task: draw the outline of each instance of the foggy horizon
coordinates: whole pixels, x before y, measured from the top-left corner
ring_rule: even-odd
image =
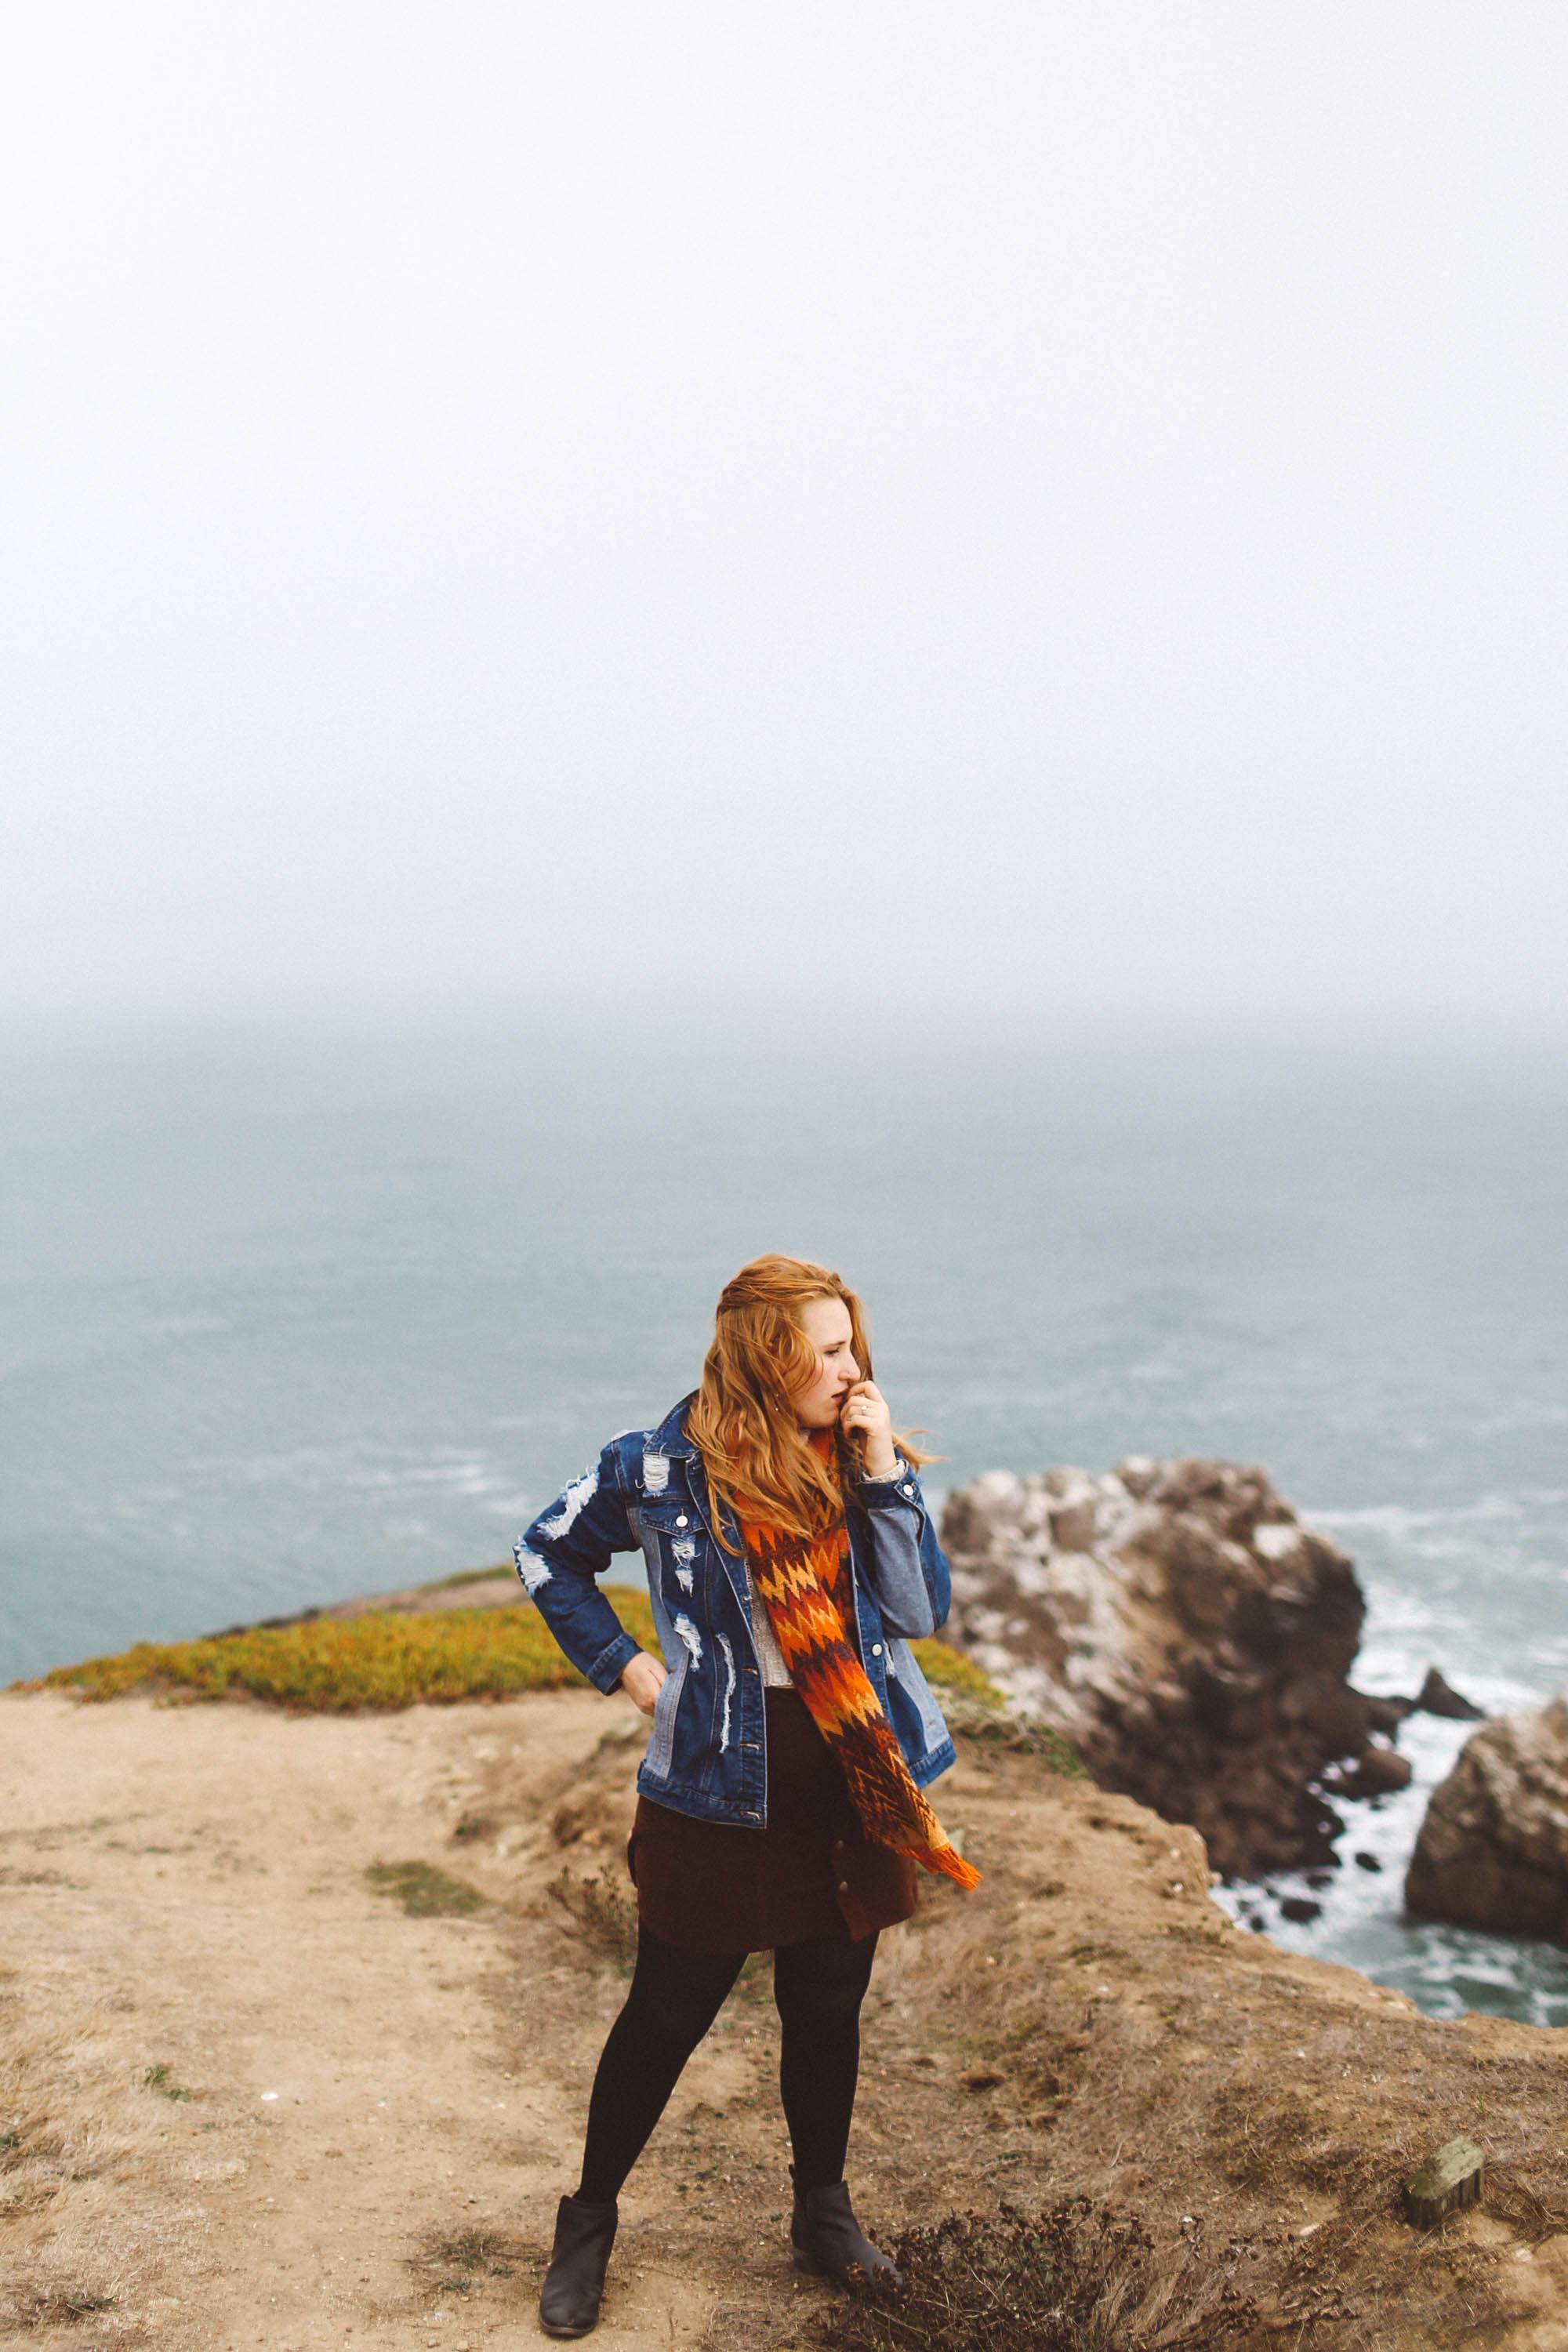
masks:
[[[14,342],[0,400],[11,478],[0,582],[8,642],[0,908],[0,1034],[108,1023],[576,1021],[843,1023],[852,1050],[889,1024],[1036,1034],[1563,1039],[1568,983],[1563,776],[1564,93],[1568,23],[1548,9],[1287,7],[996,5],[962,16],[917,5],[547,9],[69,7],[16,26],[4,112],[0,278]]]

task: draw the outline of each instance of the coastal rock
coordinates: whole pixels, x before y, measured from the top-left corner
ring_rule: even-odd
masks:
[[[1373,1742],[1354,1760],[1331,1767],[1322,1782],[1329,1792],[1360,1800],[1393,1794],[1407,1787],[1412,1778],[1411,1762],[1391,1748]]]
[[[1453,1719],[1479,1721],[1485,1719],[1485,1710],[1457,1692],[1435,1665],[1428,1669],[1420,1691],[1413,1703],[1414,1709],[1437,1717]]]
[[[1368,1699],[1374,1730],[1392,1732],[1413,1714],[1424,1713],[1447,1719],[1483,1721],[1487,1712],[1457,1691],[1436,1665],[1429,1667],[1417,1695],[1413,1697],[1389,1695]]]
[[[951,1495],[942,1527],[953,1573],[953,1632],[1019,1706],[1052,1724],[1074,1743],[1099,1783],[1202,1831],[1215,1867],[1231,1878],[1328,1860],[1341,1822],[1313,1785],[1334,1764],[1344,1793],[1380,1793],[1409,1777],[1403,1759],[1372,1739],[1373,1705],[1348,1684],[1365,1606],[1351,1561],[1332,1542],[1303,1527],[1262,1469],[1207,1459],[1131,1457],[1103,1478],[1068,1467],[1025,1478],[991,1471]]]
[[[1537,1936],[1568,1946],[1568,1697],[1559,1696],[1539,1710],[1495,1718],[1470,1738],[1454,1767],[1430,1801],[1406,1878],[1405,1901],[1412,1913],[1499,1933]]]

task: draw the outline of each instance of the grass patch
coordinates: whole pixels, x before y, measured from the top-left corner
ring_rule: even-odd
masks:
[[[499,2231],[475,2226],[446,2238],[433,2232],[425,2238],[420,2252],[408,2258],[408,2266],[426,2279],[427,2291],[438,2298],[469,2294],[487,2279],[510,2279],[527,2257],[521,2241]]]
[[[530,1691],[586,1685],[532,1605],[419,1613],[374,1611],[347,1620],[316,1618],[172,1643],[140,1643],[127,1650],[60,1667],[13,1689],[67,1689],[89,1701],[104,1701],[138,1690],[210,1700],[244,1695],[303,1713],[398,1709],[420,1703],[507,1697]],[[926,1639],[910,1644],[932,1685],[983,1709],[996,1706],[999,1695],[974,1663],[940,1640]],[[646,1649],[658,1650],[647,1593],[636,1588],[605,1587],[623,1628]]]
[[[990,1706],[1000,1706],[1003,1696],[983,1670],[966,1654],[937,1637],[928,1637],[912,1641],[909,1645],[929,1683],[935,1688],[972,1697]]]
[[[191,2094],[173,2081],[170,2068],[166,2063],[158,2063],[144,2069],[142,2079],[144,2085],[174,2102],[187,2102]]]
[[[505,2254],[509,2243],[499,2232],[473,2227],[437,2243],[433,2250],[433,2258],[447,2270],[465,2273],[489,2266],[498,2256]]]
[[[407,1915],[419,1917],[469,1916],[486,1906],[486,1898],[478,1889],[422,1861],[389,1864],[375,1863],[367,1867],[364,1877],[374,1891],[399,1900]]]
[[[1047,1771],[1063,1778],[1089,1780],[1091,1777],[1069,1742],[1050,1726],[1004,1713],[999,1693],[987,1699],[977,1698],[963,1688],[944,1692],[942,1704],[952,1732],[984,1748],[1032,1758]]]

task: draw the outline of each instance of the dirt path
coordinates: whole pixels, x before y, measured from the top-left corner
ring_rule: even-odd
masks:
[[[0,2342],[37,2344],[37,2326],[89,2305],[69,2328],[73,2346],[153,2342],[174,2347],[474,2347],[531,2332],[540,2255],[580,2140],[582,2069],[548,2063],[559,1930],[512,1912],[528,1862],[452,1843],[452,1827],[501,1748],[520,1793],[560,1780],[563,1757],[591,1749],[606,1723],[596,1695],[562,1693],[521,1707],[423,1709],[384,1719],[291,1718],[254,1706],[81,1707],[51,1696],[0,1698],[1,2110],[21,2123],[0,2188],[11,2326]],[[642,2199],[628,2193],[615,2312],[601,2332],[605,2346],[682,2345],[700,2336],[716,2288],[637,2256]],[[435,1864],[496,1899],[471,1916],[416,1917],[365,1880],[375,1862]],[[723,2070],[718,2052],[693,2065],[689,2104]],[[459,2259],[412,2264],[443,2241]],[[615,1988],[592,1986],[607,2015]]]

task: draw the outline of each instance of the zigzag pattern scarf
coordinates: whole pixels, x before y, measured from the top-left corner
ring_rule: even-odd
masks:
[[[795,1686],[841,1767],[853,1804],[867,1835],[968,1889],[979,1884],[980,1874],[950,1843],[931,1807],[916,1783],[853,1644],[853,1572],[843,1508],[805,1540],[773,1527],[742,1522],[742,1535],[755,1585]]]

